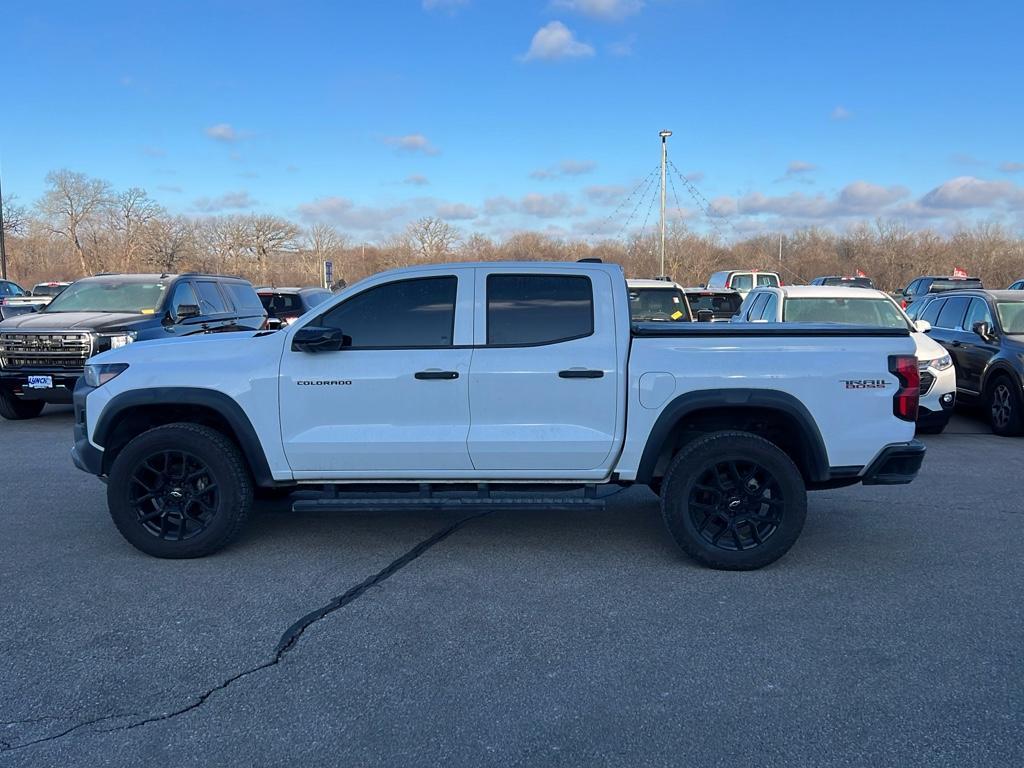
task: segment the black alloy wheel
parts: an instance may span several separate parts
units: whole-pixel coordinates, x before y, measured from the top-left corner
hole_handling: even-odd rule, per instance
[[[704,540],[717,548],[732,551],[742,551],[763,545],[778,529],[786,502],[780,485],[769,470],[755,462],[733,460],[712,463],[699,475],[690,492],[688,508],[694,526]]]
[[[131,477],[130,503],[134,506],[138,521],[149,534],[163,540],[184,541],[202,533],[213,520],[219,505],[219,490],[209,467],[198,457],[185,451],[165,450],[153,454],[139,461]]]

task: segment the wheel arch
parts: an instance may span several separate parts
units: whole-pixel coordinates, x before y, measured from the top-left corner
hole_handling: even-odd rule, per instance
[[[237,445],[245,458],[256,485],[264,486],[275,485],[263,447],[251,422],[242,408],[233,398],[222,392],[202,388],[182,387],[161,387],[133,390],[117,395],[108,402],[100,415],[93,433],[95,443],[104,447],[102,472],[108,474],[117,454],[133,438],[150,428],[178,422],[202,424],[219,430]]]
[[[1019,370],[1007,359],[1000,357],[996,357],[991,360],[987,366],[983,374],[980,388],[982,397],[987,395],[989,386],[994,379],[1001,375],[1006,375],[1015,381],[1020,385],[1024,384],[1024,371]]]
[[[798,399],[787,393],[775,390],[742,388],[736,389],[694,391],[678,396],[665,406],[649,434],[638,468],[636,482],[647,483],[662,475],[672,457],[691,437],[711,431],[731,429],[752,432],[774,443],[791,457],[808,484],[824,483],[830,480],[830,468],[825,444],[813,416]]]

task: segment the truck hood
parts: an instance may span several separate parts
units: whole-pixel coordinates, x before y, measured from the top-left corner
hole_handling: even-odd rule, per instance
[[[283,346],[284,332],[248,331],[199,334],[186,337],[139,341],[93,356],[89,362],[110,362],[174,364],[177,368],[206,366],[211,361],[221,362],[231,359],[242,359],[252,355],[252,345],[258,344],[266,348],[266,354],[274,354],[273,350]]]
[[[135,313],[88,312],[49,312],[45,311],[18,315],[0,322],[0,331],[20,330],[57,331],[75,330],[94,331],[111,331],[131,328],[133,324],[152,320],[152,315],[143,315]]]

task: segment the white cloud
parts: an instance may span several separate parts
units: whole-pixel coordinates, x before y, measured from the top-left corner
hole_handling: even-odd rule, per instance
[[[999,166],[999,170],[1005,173],[1016,173],[1024,171],[1024,162],[1004,161]]]
[[[472,206],[462,203],[439,203],[436,208],[436,213],[438,217],[447,220],[469,220],[477,218],[478,214],[477,210]]]
[[[484,213],[489,216],[499,216],[514,213],[540,218],[553,218],[564,215],[578,215],[584,211],[572,207],[571,202],[567,195],[560,193],[549,195],[537,193],[530,193],[517,200],[504,196],[495,197],[486,199],[484,203]]]
[[[1024,208],[1024,189],[1009,181],[988,181],[969,176],[962,176],[947,181],[930,191],[921,198],[920,204],[926,208],[941,209],[965,209],[990,207],[996,205],[1004,205],[1015,208],[1020,207]]]
[[[415,186],[425,186],[429,184],[429,180],[426,176],[419,174],[411,174],[404,179],[404,183]]]
[[[246,190],[234,192],[229,192],[216,197],[205,197],[197,198],[193,204],[195,209],[204,213],[215,213],[230,210],[237,210],[251,208],[257,203]]]
[[[395,147],[399,150],[412,153],[419,152],[428,155],[437,155],[441,151],[436,147],[422,134],[417,133],[400,136],[385,137],[384,142]]]
[[[592,185],[583,189],[583,193],[586,198],[597,205],[608,206],[618,203],[628,191],[626,187],[619,185]]]
[[[841,190],[838,196],[838,204],[840,209],[846,213],[867,212],[875,212],[904,198],[909,194],[909,190],[901,185],[885,187],[858,180],[849,184]]]
[[[643,0],[553,0],[552,7],[580,13],[589,17],[607,21],[619,21],[642,10],[645,4]]]
[[[585,174],[591,172],[597,167],[597,162],[590,160],[579,160],[567,159],[559,162],[557,166],[539,169],[533,171],[529,174],[531,178],[539,180],[547,180],[557,178],[561,176],[576,176]]]
[[[726,196],[717,198],[711,202],[712,216],[725,217],[734,215],[749,216],[767,215],[797,220],[821,220],[857,216],[874,216],[883,214],[887,207],[907,197],[909,189],[898,185],[886,187],[863,181],[856,181],[844,186],[834,198],[822,194],[812,195],[796,192],[780,196],[770,196],[754,191],[737,198]]]
[[[843,121],[852,118],[852,112],[843,106],[839,105],[834,108],[830,114],[830,118],[835,121]]]
[[[590,45],[577,40],[573,32],[560,21],[552,21],[537,31],[533,36],[529,50],[524,54],[523,59],[527,61],[536,60],[554,60],[566,58],[578,58],[594,56],[594,48]]]
[[[232,143],[242,138],[241,133],[228,123],[219,123],[208,127],[205,130],[206,135],[215,140],[227,143]]]
[[[297,208],[298,214],[304,221],[312,223],[322,222],[359,230],[374,230],[405,215],[408,210],[403,206],[388,206],[382,207],[358,206],[350,199],[336,196],[329,196],[301,204]]]
[[[702,171],[696,170],[698,171],[692,171],[684,174],[684,178],[694,184],[699,183],[704,180],[706,174]]]
[[[818,169],[815,164],[804,161],[796,160],[790,162],[785,173],[785,177],[792,177],[811,172]]]

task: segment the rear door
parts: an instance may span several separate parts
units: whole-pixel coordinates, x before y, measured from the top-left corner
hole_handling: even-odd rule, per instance
[[[473,270],[446,270],[373,283],[295,327],[320,326],[341,329],[348,339],[344,349],[317,353],[294,351],[288,342],[281,361],[280,400],[282,438],[288,461],[298,477],[386,477],[390,479],[422,479],[466,476],[472,468],[467,447],[469,424],[468,373],[472,354]]]
[[[612,276],[605,271],[504,269],[477,268],[475,338],[469,390],[472,418],[468,449],[476,470],[504,472],[529,471],[535,477],[580,476],[603,476],[610,468],[618,427],[623,418],[625,396],[620,387]],[[623,312],[629,312],[623,295]]]

